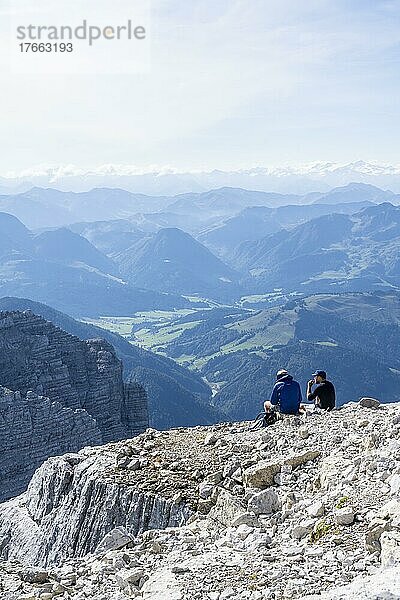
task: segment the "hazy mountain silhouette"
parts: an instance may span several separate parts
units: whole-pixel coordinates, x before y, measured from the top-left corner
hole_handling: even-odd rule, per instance
[[[195,294],[212,298],[231,298],[239,294],[238,273],[226,265],[201,244],[188,234],[176,228],[166,228],[160,230],[154,235],[142,239],[115,257],[119,267],[121,275],[134,285],[164,292],[174,291],[181,294]]]
[[[144,194],[166,196],[196,192],[202,192],[227,186],[268,192],[273,190],[282,194],[307,194],[316,190],[325,191],[337,186],[342,186],[355,181],[378,186],[384,189],[392,189],[400,193],[400,169],[398,165],[380,164],[358,160],[346,164],[322,161],[301,165],[259,166],[242,169],[226,171],[218,169],[208,171],[176,172],[162,168],[138,173],[136,165],[132,167],[110,164],[105,171],[102,167],[84,171],[80,168],[70,167],[66,170],[57,166],[21,174],[13,177],[0,177],[0,190],[6,194],[7,190],[24,191],[36,186],[48,187],[52,185],[59,189],[79,191],[90,188],[119,188]]]
[[[375,203],[381,203],[387,201],[394,201],[397,196],[390,191],[385,191],[373,185],[362,183],[351,182],[345,186],[334,188],[328,192],[319,195],[314,199],[314,203],[323,204],[327,204],[363,202],[367,201]]]
[[[136,194],[117,188],[95,188],[86,192],[64,192],[51,188],[40,188],[36,187],[19,194],[0,196],[0,209],[16,216],[31,229],[66,225],[81,221],[87,221],[122,218],[126,217],[140,211],[157,211],[169,204],[172,199],[155,196],[146,196],[142,194]]]
[[[239,269],[247,271],[248,275],[243,285],[253,289],[266,290],[275,287],[300,290],[306,293],[312,291],[331,291],[348,290],[359,291],[400,286],[399,258],[400,248],[400,208],[388,203],[368,207],[353,215],[342,215],[334,214],[309,221],[289,231],[283,230],[253,242],[243,242],[232,255],[232,263]]]
[[[91,242],[99,251],[105,254],[110,255],[117,253],[128,248],[134,243],[147,234],[130,221],[122,219],[117,220],[86,222],[77,223],[67,226],[70,230],[82,236]]]
[[[28,297],[39,302],[43,302],[70,314],[79,315],[126,315],[141,310],[181,308],[190,305],[188,301],[174,294],[169,295],[147,289],[137,289],[119,277],[117,265],[97,249],[85,238],[64,228],[44,232],[35,236],[14,216],[0,213],[0,230],[2,234],[0,244],[0,295]]]
[[[334,213],[352,214],[372,204],[366,200],[365,202],[345,203],[336,205],[324,204],[298,205],[289,205],[276,208],[260,207],[250,207],[243,210],[237,215],[228,219],[222,224],[204,231],[197,238],[213,251],[229,260],[232,251],[241,243],[245,241],[252,241],[260,239],[283,228],[290,229],[313,218]]]
[[[218,225],[218,221],[232,217],[245,208],[255,206],[275,207],[288,205],[327,204],[338,204],[370,201],[377,203],[387,201],[394,203],[399,202],[399,196],[389,191],[384,191],[374,186],[361,183],[352,183],[342,187],[309,193],[304,195],[267,192],[231,187],[222,187],[201,192],[194,192],[171,196],[165,195],[161,196],[134,193],[118,188],[96,188],[82,192],[64,192],[56,189],[35,187],[22,193],[0,196],[0,210],[15,215],[30,228],[58,227],[84,221],[91,221],[125,219],[132,220],[141,228],[140,221],[151,224],[154,219],[154,227],[191,227],[190,232],[197,232],[202,228]]]
[[[30,248],[31,244],[31,233],[17,218],[12,215],[5,213],[0,213],[0,256],[2,257],[10,253],[21,251],[23,251]]]
[[[112,261],[93,246],[86,238],[79,235],[66,228],[61,228],[54,230],[46,231],[34,237],[33,242],[34,251],[36,256],[44,259],[71,265],[75,263],[82,263],[96,268],[105,273],[116,274],[116,266]]]

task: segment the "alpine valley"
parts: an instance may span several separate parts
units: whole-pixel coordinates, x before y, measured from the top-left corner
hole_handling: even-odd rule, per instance
[[[400,245],[400,196],[365,182],[338,186],[307,189],[304,194],[225,187],[171,195],[147,195],[114,187],[75,192],[38,187],[15,190],[0,197],[0,472],[0,600],[121,600],[128,598],[172,600],[249,600],[399,598],[399,570]],[[288,369],[304,391],[313,371],[324,368],[336,386],[338,411],[283,418],[266,431],[250,431],[249,422],[262,410],[280,368]]]

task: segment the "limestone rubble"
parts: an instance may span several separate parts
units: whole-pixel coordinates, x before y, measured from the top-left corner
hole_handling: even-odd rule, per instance
[[[331,413],[315,413],[303,418],[289,416],[267,429],[251,432],[247,422],[159,432],[151,429],[135,438],[95,448],[86,448],[75,454],[49,459],[35,474],[26,493],[0,506],[1,600],[65,599],[76,600],[124,600],[131,597],[151,600],[300,599],[400,599],[400,406],[393,404],[370,408],[353,403]]]

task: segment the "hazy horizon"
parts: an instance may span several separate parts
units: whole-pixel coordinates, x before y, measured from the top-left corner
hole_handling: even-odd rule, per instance
[[[120,188],[128,191],[150,195],[176,195],[182,193],[210,191],[224,187],[240,188],[249,190],[302,195],[312,192],[324,192],[353,183],[368,184],[400,194],[400,166],[361,161],[345,164],[326,162],[317,162],[305,164],[273,166],[257,166],[228,171],[215,168],[210,170],[193,169],[187,171],[169,166],[151,166],[141,169],[134,165],[124,164],[106,164],[86,170],[75,165],[41,165],[17,172],[0,173],[0,194],[24,192],[34,187],[52,188],[57,190],[78,192],[90,190],[97,187]]]
[[[241,0],[221,0],[217,5],[209,0],[198,0],[189,4],[173,0],[153,0],[150,33],[152,60],[148,72],[126,75],[4,75],[0,109],[5,118],[0,125],[1,136],[8,153],[3,153],[0,172],[20,171],[34,164],[78,164],[84,169],[103,164],[134,164],[140,170],[149,165],[177,165],[182,171],[220,169],[229,170],[258,165],[298,164],[314,161],[347,163],[360,160],[398,163],[397,134],[399,123],[399,4],[392,1],[341,1],[313,0],[306,4],[287,0],[255,0],[250,4]]]

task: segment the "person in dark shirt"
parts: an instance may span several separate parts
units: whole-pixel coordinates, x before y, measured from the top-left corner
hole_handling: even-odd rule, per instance
[[[280,369],[277,374],[275,384],[271,395],[271,399],[266,401],[264,404],[265,413],[269,413],[274,410],[284,414],[299,414],[302,400],[302,395],[300,386],[298,382],[294,380],[292,376],[284,369]]]
[[[336,397],[335,392],[335,387],[331,382],[327,380],[327,376],[326,372],[322,370],[319,370],[312,374],[313,379],[308,382],[307,389],[307,400],[314,401],[314,406],[329,411],[335,408]],[[312,392],[312,388],[315,384],[316,386]]]

